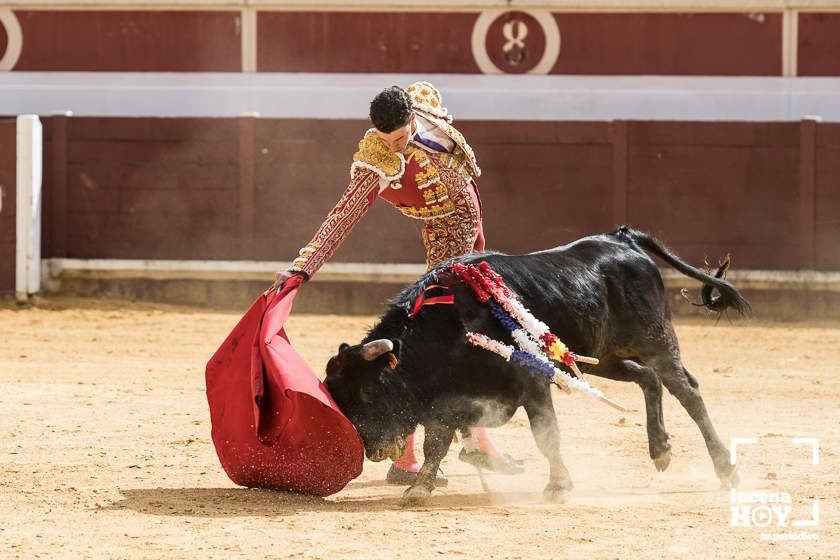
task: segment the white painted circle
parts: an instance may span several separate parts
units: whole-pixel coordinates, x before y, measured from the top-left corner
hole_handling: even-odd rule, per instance
[[[511,11],[524,12],[531,16],[541,25],[545,38],[545,49],[542,57],[537,65],[526,74],[548,74],[556,62],[559,56],[561,41],[559,29],[551,12],[547,10],[508,9],[488,10],[481,12],[473,27],[471,38],[471,48],[474,59],[480,70],[486,74],[505,74],[505,72],[493,63],[486,50],[486,38],[489,28],[496,19],[503,14]]]
[[[17,18],[10,8],[0,8],[0,23],[6,31],[7,39],[7,44],[5,52],[0,60],[0,71],[8,71],[13,69],[19,59],[22,49],[23,40],[21,27]]]

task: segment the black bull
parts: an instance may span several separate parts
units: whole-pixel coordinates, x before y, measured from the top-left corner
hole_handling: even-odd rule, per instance
[[[564,501],[572,484],[559,452],[559,430],[547,381],[465,341],[465,331],[481,332],[510,344],[510,338],[488,311],[444,265],[428,273],[400,294],[359,346],[341,345],[338,354],[328,362],[326,384],[338,405],[359,430],[369,459],[397,458],[405,449],[405,439],[420,423],[425,427],[424,462],[415,484],[406,490],[404,499],[413,503],[429,497],[437,470],[457,430],[475,426],[499,426],[508,421],[518,407],[525,407],[538,448],[550,462],[550,478],[544,494],[549,501]],[[624,226],[612,233],[588,237],[558,248],[519,256],[489,253],[468,255],[455,260],[465,263],[488,262],[518,296],[521,302],[574,352],[602,359],[600,365],[583,367],[585,373],[638,384],[644,393],[650,456],[660,472],[670,463],[670,447],[664,426],[661,401],[663,384],[681,403],[701,430],[719,480],[726,486],[737,486],[738,478],[727,449],[715,431],[694,377],[683,366],[663,283],[657,266],[644,250],[656,255],[684,274],[703,283],[702,298],[705,307],[721,312],[731,307],[741,315],[749,311],[749,305],[731,284],[722,279],[723,266],[715,278],[685,263],[654,238]],[[407,314],[422,291],[432,283],[448,285],[456,295],[454,305],[427,306],[412,319]]]

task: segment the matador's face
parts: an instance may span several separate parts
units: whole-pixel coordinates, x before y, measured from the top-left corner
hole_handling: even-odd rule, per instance
[[[393,152],[401,152],[405,151],[411,138],[415,124],[415,116],[412,112],[409,122],[405,125],[387,133],[377,130],[376,133]]]

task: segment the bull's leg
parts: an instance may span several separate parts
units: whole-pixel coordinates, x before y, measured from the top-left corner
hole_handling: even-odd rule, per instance
[[[614,380],[636,382],[641,388],[645,399],[647,430],[649,446],[649,453],[658,471],[664,471],[669,466],[671,458],[671,447],[668,441],[668,435],[664,426],[664,417],[662,409],[662,384],[659,378],[652,369],[632,359],[624,359],[611,355],[602,360],[600,364],[587,371],[599,376]]]
[[[424,462],[418,473],[415,483],[404,492],[402,502],[407,505],[416,505],[421,504],[428,500],[435,485],[435,481],[439,466],[449,448],[455,433],[455,428],[450,427],[435,423],[425,424],[424,451]]]
[[[739,479],[735,466],[731,465],[729,451],[719,437],[710,418],[696,381],[683,366],[679,359],[668,358],[651,363],[669,392],[675,396],[698,426],[704,438],[709,453],[714,465],[716,473],[724,488],[737,487]]]
[[[562,460],[560,452],[560,439],[558,423],[553,407],[549,389],[547,385],[526,401],[524,407],[529,418],[532,432],[539,449],[549,462],[550,470],[550,479],[544,490],[544,497],[548,502],[562,503],[568,500],[570,491],[573,486],[568,472]]]

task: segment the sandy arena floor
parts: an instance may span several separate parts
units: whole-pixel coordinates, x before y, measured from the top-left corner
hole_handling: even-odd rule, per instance
[[[758,438],[758,444],[740,447],[741,491],[788,492],[792,502],[791,519],[810,520],[813,500],[820,500],[818,527],[730,527],[730,493],[720,490],[699,431],[673,397],[665,395],[665,418],[675,454],[668,472],[658,474],[648,458],[641,391],[634,385],[594,379],[608,395],[636,410],[626,415],[578,396],[555,395],[563,439],[564,458],[576,485],[571,503],[558,506],[540,503],[548,465],[537,450],[521,410],[508,425],[492,432],[504,450],[526,461],[526,475],[487,477],[493,493],[485,495],[473,470],[457,460],[457,444],[442,465],[450,478],[449,488],[438,491],[428,507],[405,510],[397,504],[403,489],[382,484],[388,464],[366,462],[363,474],[340,493],[325,500],[234,486],[222,471],[213,448],[204,389],[204,364],[239,318],[237,313],[114,302],[56,299],[32,308],[0,307],[0,558],[407,558],[692,558],[840,558],[838,459],[840,451],[840,324],[685,321],[677,323],[686,365],[700,380],[702,393],[721,437]],[[357,342],[375,318],[298,315],[289,324],[292,341],[317,371],[341,341]],[[812,464],[810,446],[790,444],[794,437],[820,438],[819,465]],[[762,533],[804,538],[810,540],[762,540]]]

